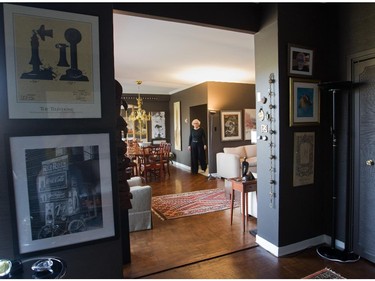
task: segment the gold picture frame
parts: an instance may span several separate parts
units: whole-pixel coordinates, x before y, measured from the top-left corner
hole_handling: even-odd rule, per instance
[[[318,85],[319,81],[315,80],[296,78],[290,78],[290,119],[289,123],[290,127],[295,126],[299,126],[318,125],[320,122],[320,93]]]
[[[182,149],[181,138],[181,102],[179,101],[175,102],[174,101],[173,107],[174,105],[174,146],[175,150],[179,150],[180,152]]]

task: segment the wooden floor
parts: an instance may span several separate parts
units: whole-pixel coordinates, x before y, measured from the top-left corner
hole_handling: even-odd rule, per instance
[[[164,279],[299,279],[323,268],[329,267],[346,278],[351,279],[368,279],[375,278],[375,265],[363,259],[354,263],[343,263],[333,262],[323,259],[316,254],[315,247],[289,256],[277,258],[256,244],[255,239],[248,231],[256,228],[256,218],[249,216],[246,233],[242,231],[241,217],[239,208],[235,208],[233,226],[230,225],[230,210],[221,211],[208,214],[163,221],[153,214],[153,229],[130,233],[132,263],[124,265],[123,272],[125,278]],[[186,192],[204,189],[223,187],[225,182],[220,179],[209,179],[202,174],[192,175],[188,172],[171,166],[171,176],[159,182],[153,181],[149,183],[153,189],[153,196]]]

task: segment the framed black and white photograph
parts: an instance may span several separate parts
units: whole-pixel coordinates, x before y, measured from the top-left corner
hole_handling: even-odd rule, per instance
[[[242,117],[241,110],[236,110],[230,111],[225,110],[221,111],[221,140],[224,141],[229,141],[242,140]]]
[[[151,112],[151,138],[154,139],[165,139],[166,137],[165,111],[159,111],[157,112]]]
[[[97,240],[115,236],[113,197],[110,157],[110,139],[107,133],[93,134],[59,135],[10,137],[10,141],[13,181],[13,188],[18,236],[18,252],[22,254]]]
[[[9,119],[18,119],[101,118],[100,66],[99,45],[99,21],[97,16],[79,14],[8,4],[4,4],[4,12],[5,38],[6,70],[8,97]]]
[[[290,44],[288,46],[288,56],[289,60],[288,67],[288,72],[289,76],[312,76],[314,68],[314,50],[312,49]]]
[[[299,126],[318,125],[320,122],[320,92],[318,87],[319,81],[299,78],[290,78],[290,126]]]
[[[314,183],[314,168],[315,160],[314,162],[315,139],[315,132],[294,132],[294,156],[293,179],[293,187],[312,184]]]

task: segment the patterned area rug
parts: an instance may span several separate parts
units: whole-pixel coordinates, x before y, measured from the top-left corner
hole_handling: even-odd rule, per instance
[[[203,214],[228,209],[230,208],[230,200],[225,197],[225,188],[217,188],[215,189],[210,189],[190,192],[184,193],[159,196],[152,197],[152,211],[163,220],[169,219],[173,219],[190,216]],[[239,204],[235,199],[235,207],[239,207]]]
[[[346,279],[339,274],[328,268],[325,268],[321,270],[307,276],[302,279]]]

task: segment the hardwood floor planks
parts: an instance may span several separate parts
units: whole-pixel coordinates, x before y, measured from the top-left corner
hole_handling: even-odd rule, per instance
[[[134,232],[130,234],[132,262],[123,267],[124,278],[165,279],[285,279],[299,279],[325,267],[329,267],[345,277],[359,279],[363,278],[370,279],[375,277],[375,265],[363,259],[355,263],[346,264],[328,261],[319,257],[313,248],[289,256],[277,258],[260,247],[256,247],[255,238],[249,234],[248,230],[256,228],[256,218],[248,217],[247,231],[243,233],[241,216],[237,207],[234,213],[233,226],[230,225],[230,210],[222,211],[172,220],[163,221],[153,214],[153,230]],[[188,172],[171,165],[170,170],[171,175],[160,182],[149,182],[153,189],[153,196],[192,191],[211,188],[224,187],[224,181],[220,179],[207,180],[204,175],[192,175]]]

